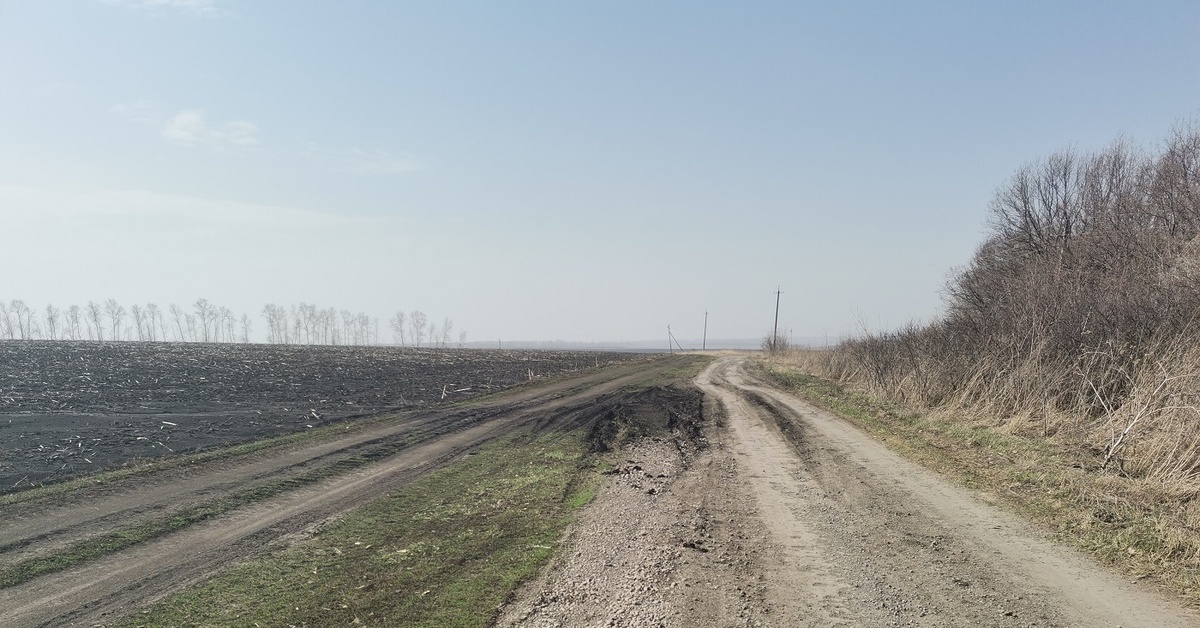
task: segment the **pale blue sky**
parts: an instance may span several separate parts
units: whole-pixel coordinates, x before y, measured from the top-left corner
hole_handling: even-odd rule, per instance
[[[776,284],[784,289],[781,325],[805,336],[830,336],[934,317],[947,271],[966,262],[983,236],[989,196],[1020,165],[1067,145],[1097,150],[1122,134],[1150,149],[1179,121],[1200,114],[1200,4],[1193,2],[428,2],[320,2],[225,0],[0,0],[0,298],[62,306],[94,300],[188,304],[200,297],[257,316],[262,304],[312,302],[386,317],[399,308],[450,317],[476,341],[489,338],[592,341],[658,338],[668,323],[679,337],[699,337],[704,310],[710,311],[709,337],[758,337],[770,329]]]

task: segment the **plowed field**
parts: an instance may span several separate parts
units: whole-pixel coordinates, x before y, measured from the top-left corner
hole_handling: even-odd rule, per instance
[[[332,422],[463,399],[548,376],[645,358],[640,354],[555,351],[509,351],[328,346],[0,341],[0,494],[75,475],[113,468],[133,461],[306,430]]]

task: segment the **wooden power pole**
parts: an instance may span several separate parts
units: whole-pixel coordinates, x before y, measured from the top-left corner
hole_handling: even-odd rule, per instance
[[[704,323],[704,328],[702,342],[702,350],[706,350],[706,340],[707,322],[708,314],[705,310]]]
[[[777,300],[775,314],[775,318],[772,338],[771,347],[772,351],[777,351],[777,341],[778,319],[781,290],[777,285]]]

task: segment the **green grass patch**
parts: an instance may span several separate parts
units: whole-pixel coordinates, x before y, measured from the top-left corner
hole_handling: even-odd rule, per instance
[[[639,387],[646,388],[668,385],[674,383],[690,381],[716,358],[710,355],[688,354],[678,354],[659,358],[670,363],[670,366],[639,383]]]
[[[568,508],[573,509],[578,509],[590,503],[595,498],[597,491],[595,487],[589,487],[582,490],[570,498],[567,503]]]
[[[407,437],[398,441],[380,444],[362,453],[289,477],[276,480],[194,506],[141,524],[83,540],[50,554],[26,560],[0,570],[0,589],[16,586],[39,576],[69,568],[162,536],[227,513],[250,504],[310,485],[328,478],[346,473],[396,453],[420,439],[414,437]]]
[[[512,437],[484,447],[463,461],[425,476],[402,490],[342,516],[307,539],[281,551],[233,567],[211,579],[119,624],[128,627],[403,625],[408,627],[487,626],[495,619],[497,609],[517,585],[535,574],[550,556],[574,510],[591,500],[596,491],[595,471],[578,433]]]

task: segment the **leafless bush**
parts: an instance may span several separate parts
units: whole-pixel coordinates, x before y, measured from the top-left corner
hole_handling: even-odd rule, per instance
[[[863,335],[810,359],[825,375],[863,385],[874,393],[921,407],[955,405],[996,421],[1036,425],[1046,433],[1088,442],[1102,452],[1102,466],[1132,474],[1197,481],[1200,422],[1200,321],[1200,164],[1200,126],[1180,125],[1156,155],[1148,155],[1121,139],[1094,155],[1068,149],[1022,167],[997,192],[988,209],[991,232],[968,265],[954,273],[946,288],[947,311],[942,319],[928,325],[910,325],[896,331]]]
[[[761,342],[761,347],[764,352],[774,354],[778,354],[787,353],[791,348],[791,344],[785,335],[781,335],[773,332],[765,335]]]

